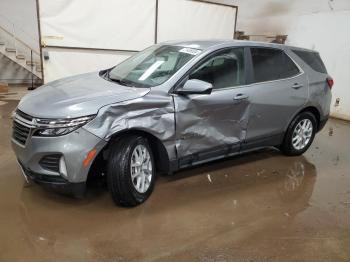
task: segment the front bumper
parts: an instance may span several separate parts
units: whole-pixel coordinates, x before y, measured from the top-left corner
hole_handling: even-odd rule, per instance
[[[55,190],[74,194],[74,191],[80,191],[82,186],[84,187],[90,167],[94,159],[98,154],[99,151],[105,146],[106,142],[103,140],[87,131],[83,128],[79,128],[78,130],[66,135],[55,137],[43,137],[29,136],[24,145],[12,138],[12,147],[15,153],[25,175],[32,180],[40,184],[53,188]],[[66,176],[57,171],[50,170],[44,167],[40,164],[40,160],[49,155],[60,155],[64,158],[67,174]],[[92,149],[96,149],[96,153],[87,166],[82,163]]]
[[[86,183],[85,182],[75,183],[71,183],[62,177],[57,176],[53,176],[42,174],[35,173],[27,169],[19,162],[20,167],[27,182],[32,181],[44,187],[54,191],[61,194],[72,196],[78,198],[80,198],[84,195],[86,187]]]

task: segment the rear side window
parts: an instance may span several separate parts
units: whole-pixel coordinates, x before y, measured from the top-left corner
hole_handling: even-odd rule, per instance
[[[300,73],[298,68],[295,64],[282,50],[270,48],[251,48],[251,53],[253,66],[254,76],[254,82],[261,82],[282,79],[294,76]]]
[[[321,59],[319,54],[315,52],[308,51],[292,50],[296,55],[300,58],[314,70],[321,73],[327,73],[327,71],[323,62]]]

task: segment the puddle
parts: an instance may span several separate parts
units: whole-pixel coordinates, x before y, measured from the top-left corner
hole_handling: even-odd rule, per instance
[[[315,144],[301,157],[287,157],[274,150],[263,150],[181,171],[170,177],[159,177],[152,195],[146,203],[135,208],[123,208],[115,206],[104,183],[89,188],[88,197],[82,200],[76,200],[59,195],[35,185],[25,187],[10,144],[11,126],[10,114],[19,101],[11,101],[0,107],[1,122],[3,127],[0,131],[0,261],[25,261],[52,260],[53,255],[59,261],[199,261],[229,260],[236,261],[262,261],[264,257],[268,261],[283,261],[287,258],[293,261],[319,261],[350,260],[350,207],[349,142],[350,125],[333,119],[316,137]],[[329,139],[329,125],[334,127],[336,135]]]

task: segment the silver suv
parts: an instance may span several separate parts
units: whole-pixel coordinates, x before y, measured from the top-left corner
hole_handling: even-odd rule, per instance
[[[169,42],[152,46],[136,54],[115,67],[97,72],[70,77],[49,83],[26,95],[20,102],[14,114],[12,145],[20,165],[26,178],[64,193],[82,196],[88,178],[106,175],[108,187],[115,203],[126,206],[135,206],[145,201],[152,192],[157,174],[170,174],[179,169],[265,147],[278,147],[285,155],[299,155],[305,152],[311,144],[316,133],[325,125],[329,114],[333,82],[317,52],[283,45],[229,40],[225,41],[203,41]]]

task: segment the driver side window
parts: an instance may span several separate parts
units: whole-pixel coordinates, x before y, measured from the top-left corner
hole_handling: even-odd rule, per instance
[[[244,48],[230,48],[218,52],[213,55],[209,56],[205,61],[201,63],[197,66],[195,68],[189,76],[189,79],[196,79],[208,82],[212,84],[214,89],[217,89],[242,85],[244,84]]]

